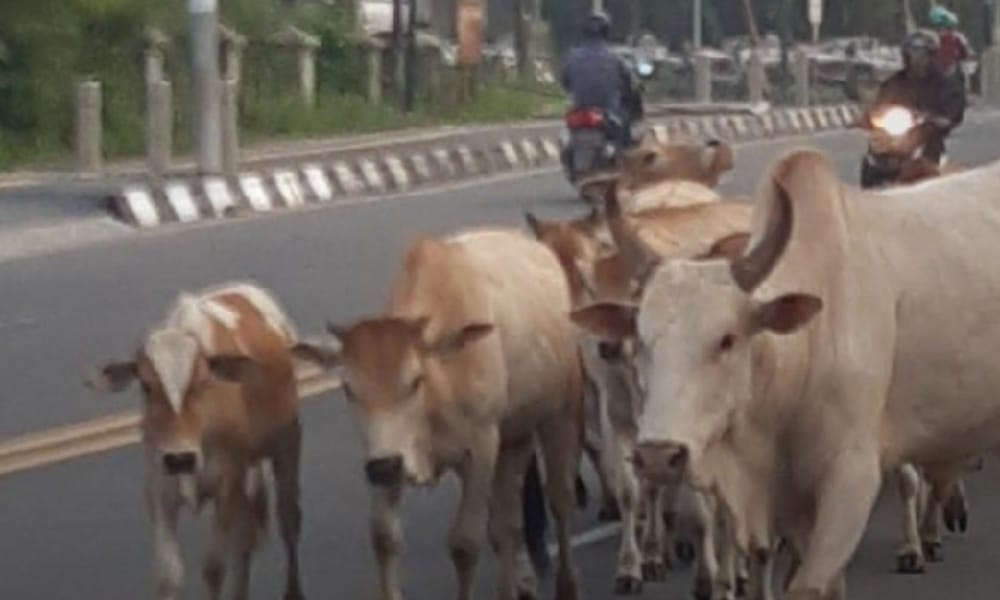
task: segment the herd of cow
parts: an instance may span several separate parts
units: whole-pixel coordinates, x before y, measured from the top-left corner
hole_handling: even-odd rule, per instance
[[[648,140],[621,158],[618,175],[603,183],[603,209],[564,223],[526,216],[529,231],[488,226],[440,238],[423,237],[408,246],[384,311],[346,325],[329,324],[323,338],[302,338],[274,295],[252,283],[227,283],[212,289],[182,293],[129,360],[103,365],[87,382],[98,391],[119,392],[137,380],[142,388],[148,500],[155,541],[155,597],[176,599],[185,571],[176,535],[179,510],[214,504],[214,534],[201,572],[210,597],[218,598],[228,574],[238,599],[248,595],[250,560],[269,519],[268,484],[274,485],[277,519],[287,558],[286,600],[302,598],[298,566],[301,433],[296,374],[308,369],[338,370],[366,442],[365,474],[372,489],[371,534],[382,600],[399,600],[400,504],[404,487],[433,485],[447,471],[461,481],[461,498],[448,540],[461,600],[471,598],[480,551],[488,540],[496,555],[499,600],[536,597],[536,571],[547,566],[537,544],[546,522],[537,495],[549,504],[557,541],[556,599],[579,598],[570,545],[570,520],[582,492],[578,475],[584,454],[596,467],[603,494],[602,517],[622,520],[615,593],[640,594],[643,582],[661,580],[678,550],[694,559],[694,594],[707,600],[774,598],[772,571],[779,551],[792,558],[781,589],[786,600],[832,600],[846,597],[845,568],[859,542],[885,473],[898,477],[905,518],[898,568],[912,573],[941,558],[940,522],[965,530],[966,504],[962,478],[1000,438],[1000,371],[994,364],[1000,332],[1000,272],[987,261],[1000,234],[1000,168],[984,167],[873,193],[840,182],[826,156],[808,149],[790,152],[774,163],[750,201],[720,198],[713,188],[734,163],[726,144],[659,144]],[[690,541],[675,543],[681,517],[694,525]]]

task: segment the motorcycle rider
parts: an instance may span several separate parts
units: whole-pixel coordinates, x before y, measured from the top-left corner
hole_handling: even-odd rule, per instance
[[[960,86],[964,98],[966,86],[966,76],[962,68],[962,62],[969,59],[972,53],[967,38],[957,29],[959,23],[956,15],[940,5],[936,5],[931,8],[929,15],[930,21],[938,30],[938,40],[939,44],[938,63],[943,74],[947,77],[955,81],[955,85]],[[960,115],[959,124],[961,122],[964,115]]]
[[[561,72],[561,82],[565,91],[572,97],[572,108],[599,108],[603,110],[607,119],[614,123],[612,135],[621,149],[633,145],[631,132],[632,124],[643,117],[642,101],[629,68],[624,61],[612,52],[608,44],[611,24],[607,15],[602,11],[595,11],[588,16],[583,25],[583,41],[569,51]]]
[[[938,164],[945,151],[945,140],[953,128],[960,123],[964,109],[964,97],[956,82],[943,74],[937,61],[939,48],[937,38],[932,34],[921,30],[908,35],[902,46],[904,68],[885,81],[880,87],[874,106],[900,105],[924,114],[927,118],[921,127],[924,141],[923,156]],[[870,117],[866,116],[866,122],[870,122]]]

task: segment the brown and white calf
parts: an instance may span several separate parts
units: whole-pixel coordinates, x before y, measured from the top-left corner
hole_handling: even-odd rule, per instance
[[[387,312],[346,326],[329,326],[334,344],[300,344],[297,354],[327,367],[342,367],[345,392],[359,419],[367,448],[365,471],[373,489],[372,532],[383,600],[400,600],[398,561],[402,536],[398,505],[406,486],[433,486],[447,470],[458,474],[463,493],[448,543],[458,580],[458,599],[470,599],[479,553],[488,533],[499,559],[498,599],[507,600],[534,595],[534,589],[518,589],[518,551],[523,547],[520,496],[524,472],[538,445],[544,459],[547,496],[556,521],[559,550],[556,597],[561,600],[577,599],[577,586],[571,563],[570,522],[582,434],[582,367],[571,322],[566,284],[559,265],[546,247],[515,229],[488,229],[463,232],[444,239],[421,238],[410,246],[394,283]]]
[[[295,328],[275,299],[267,291],[251,283],[229,283],[218,287],[179,295],[163,322],[153,327],[130,360],[105,364],[88,381],[89,386],[101,392],[123,392],[134,380],[140,383],[144,400],[141,425],[147,463],[146,493],[154,534],[156,566],[155,597],[161,600],[177,599],[184,572],[176,531],[179,512],[185,506],[198,512],[208,500],[214,502],[215,518],[212,545],[201,572],[210,598],[219,598],[225,578],[227,555],[235,560],[235,598],[248,598],[250,558],[266,530],[269,511],[264,469],[268,460],[273,470],[277,499],[277,513],[288,562],[285,599],[301,599],[297,549],[300,532],[299,473],[301,434],[298,416],[299,404],[291,352],[296,340]]]

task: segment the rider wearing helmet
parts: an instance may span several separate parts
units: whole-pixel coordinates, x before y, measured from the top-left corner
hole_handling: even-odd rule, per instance
[[[934,5],[930,11],[929,16],[932,25],[939,31],[938,35],[939,47],[938,62],[943,73],[948,77],[956,76],[965,79],[960,67],[961,62],[968,59],[971,53],[968,42],[964,35],[957,30],[958,24],[958,18],[954,13],[939,5]]]
[[[884,82],[878,92],[874,106],[901,105],[926,115],[927,119],[924,125],[925,142],[923,151],[924,157],[939,162],[944,153],[944,140],[953,128],[959,124],[964,110],[964,100],[962,92],[954,82],[943,74],[937,61],[939,48],[937,38],[931,33],[920,31],[908,35],[902,47],[904,68]]]
[[[610,30],[610,19],[601,11],[595,11],[586,18],[583,28],[583,42],[570,50],[564,62],[561,77],[562,86],[572,98],[573,108],[593,107],[603,109],[612,119],[620,122],[620,143],[624,146],[631,145],[631,122],[642,117],[642,105],[629,68],[623,60],[613,53],[608,45]]]

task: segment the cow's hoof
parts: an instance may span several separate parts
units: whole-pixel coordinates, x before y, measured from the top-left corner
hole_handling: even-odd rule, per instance
[[[941,542],[923,542],[923,550],[926,561],[934,563],[943,562],[944,558],[943,553],[943,546]]]
[[[533,590],[519,590],[517,595],[518,600],[538,600],[537,593]]]
[[[589,502],[589,492],[585,483],[582,478],[578,475],[575,480],[575,494],[577,506],[580,509],[585,509]]]
[[[735,594],[737,598],[742,598],[746,597],[748,593],[749,581],[747,577],[743,576],[736,577],[736,585]]]
[[[966,506],[961,496],[957,494],[953,494],[943,508],[943,517],[945,525],[950,532],[958,532],[965,533],[967,529],[968,515]]]
[[[642,564],[642,577],[645,582],[664,582],[667,578],[667,568],[665,564],[661,562],[647,561]]]
[[[693,594],[694,600],[712,600],[712,585],[711,580],[699,577],[695,579]]]
[[[674,546],[674,551],[677,559],[680,564],[687,566],[691,565],[694,561],[696,557],[696,551],[693,543],[686,541],[677,541]]]
[[[620,575],[616,577],[614,589],[614,593],[617,595],[641,595],[643,588],[643,581],[640,579],[630,575]]]
[[[908,551],[897,555],[897,572],[903,574],[921,574],[925,572],[925,567],[923,557],[914,551]]]
[[[606,501],[600,509],[597,515],[598,522],[616,522],[621,520],[621,512],[616,502],[612,501]]]
[[[305,596],[299,591],[293,592],[286,592],[284,596],[284,600],[305,600]]]

